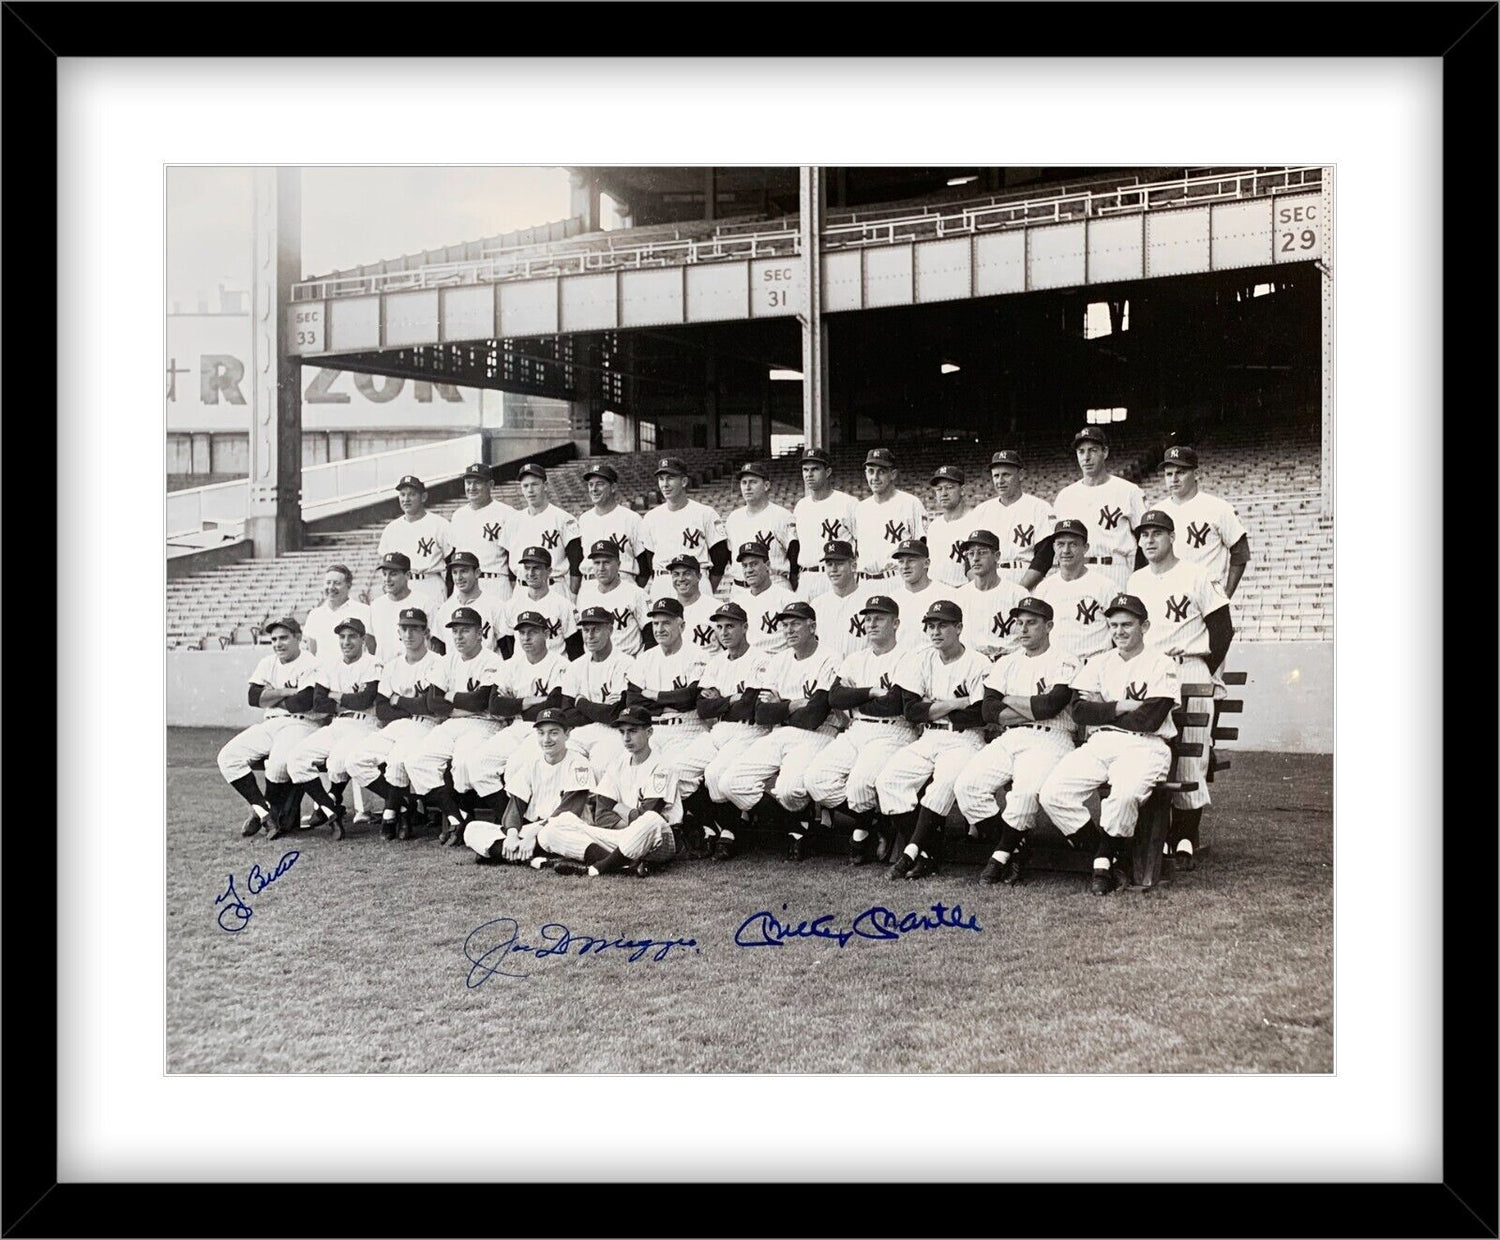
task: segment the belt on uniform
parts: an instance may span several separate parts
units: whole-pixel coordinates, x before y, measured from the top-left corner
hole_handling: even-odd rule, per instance
[[[1167,739],[1155,733],[1144,733],[1117,727],[1113,725],[1100,725],[1094,728],[1095,732],[1107,731],[1140,738],[1146,740],[1155,740],[1165,744]]]
[[[856,714],[852,716],[852,721],[891,726],[910,726],[909,722],[903,718],[887,717],[870,717]]]
[[[896,569],[892,569],[874,573],[861,571],[859,575],[862,580],[888,580],[894,577],[896,573]]]
[[[409,575],[411,579],[420,580],[430,577],[440,576],[441,574],[435,571],[423,571],[421,572],[413,572]]]
[[[497,572],[480,571],[480,578],[498,578],[504,576],[508,576],[508,574]]]
[[[677,715],[670,717],[658,717],[653,719],[653,724],[657,726],[667,726],[683,724],[691,718],[696,718],[696,716]]]
[[[1101,557],[1086,557],[1085,562],[1089,564],[1095,564],[1112,565],[1114,561],[1112,556],[1105,556]]]
[[[922,725],[925,730],[955,731],[956,730],[950,722],[945,720],[936,722],[927,722]]]
[[[351,711],[339,711],[336,717],[342,719],[366,719],[370,718],[369,712]]]
[[[1062,732],[1065,730],[1052,724],[1036,723],[1026,723],[1024,724],[1018,724],[1006,725],[1005,730],[1019,729],[1036,730],[1047,732]]]
[[[799,573],[807,573],[805,572],[819,573],[825,571],[821,565],[811,565],[799,566]]]

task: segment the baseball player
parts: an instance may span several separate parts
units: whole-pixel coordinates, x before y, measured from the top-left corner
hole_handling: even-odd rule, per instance
[[[534,749],[537,735],[534,726],[543,709],[565,709],[562,687],[569,663],[564,653],[549,648],[550,619],[537,612],[521,612],[516,618],[516,654],[502,664],[502,680],[491,693],[488,713],[507,725],[493,735],[458,743],[453,759],[455,785],[466,782],[480,805],[499,823],[505,807],[506,775],[509,764],[521,749]]]
[[[525,863],[534,859],[540,829],[557,814],[583,814],[596,781],[587,760],[568,747],[569,715],[565,709],[548,707],[540,710],[533,725],[535,744],[518,748],[505,774],[510,797],[498,824],[474,819],[464,826],[463,842],[476,852],[476,864]]]
[[[779,627],[778,618],[786,605],[796,597],[785,583],[774,578],[771,570],[769,549],[761,542],[748,542],[738,547],[737,560],[745,584],[732,589],[731,598],[743,607],[749,619],[751,644],[760,650],[771,652],[785,649],[788,643]]]
[[[927,544],[919,540],[906,540],[898,544],[892,554],[899,580],[890,592],[897,600],[903,613],[914,617],[921,614],[933,603],[939,600],[953,601],[953,592],[931,580],[929,573],[929,553]],[[898,644],[910,649],[923,649],[930,644],[930,638],[922,628],[913,624],[909,630],[898,633]]]
[[[802,453],[801,471],[805,494],[794,506],[793,515],[799,546],[804,549],[822,546],[835,541],[854,544],[857,502],[854,497],[832,486],[832,458],[823,449],[809,448]],[[810,602],[829,589],[820,565],[815,563],[799,568],[797,587],[800,597]]]
[[[1133,530],[1145,505],[1143,493],[1137,485],[1110,472],[1108,438],[1103,430],[1093,425],[1081,429],[1072,439],[1082,478],[1060,490],[1052,507],[1058,519],[1077,519],[1091,530],[1089,562],[1118,589],[1122,589],[1138,562]],[[1020,584],[1031,592],[1051,568],[1053,554],[1049,540],[1042,540]]]
[[[867,452],[864,471],[870,495],[856,505],[855,540],[861,577],[866,580],[885,580],[897,575],[895,552],[904,542],[924,540],[928,516],[924,505],[913,495],[897,488],[898,471],[894,456],[889,449],[877,448]]]
[[[382,534],[376,553],[383,558],[393,551],[405,554],[409,564],[409,588],[418,597],[412,605],[421,608],[431,617],[447,595],[445,570],[447,558],[452,549],[451,528],[444,518],[426,510],[427,490],[421,480],[413,475],[404,475],[398,482],[396,488],[402,515],[388,524]]]
[[[272,652],[260,660],[249,678],[248,705],[263,710],[262,720],[238,733],[221,748],[216,759],[223,778],[251,807],[242,829],[243,836],[253,836],[268,824],[272,839],[284,834],[294,823],[287,760],[298,744],[323,723],[323,716],[314,712],[315,688],[319,667],[317,658],[301,648],[301,626],[290,616],[269,624]],[[261,794],[249,762],[265,760],[265,794]]]
[[[579,618],[584,655],[568,664],[562,686],[564,701],[575,712],[575,725],[571,731],[569,745],[586,757],[599,775],[623,753],[622,738],[613,725],[614,717],[625,704],[627,691],[635,669],[633,658],[613,648],[614,616],[605,608],[593,607],[584,609]]]
[[[644,591],[635,581],[622,578],[621,551],[611,539],[600,539],[591,544],[589,560],[592,571],[591,575],[586,575],[578,594],[576,609],[579,615],[588,608],[603,608],[614,617],[613,646],[622,653],[633,657],[653,642],[646,617],[648,602]]]
[[[682,605],[685,640],[702,652],[705,658],[717,648],[717,634],[711,617],[717,606],[717,601],[712,595],[701,593],[702,577],[699,562],[695,557],[684,553],[673,557],[666,566],[675,598]]]
[[[357,617],[346,617],[337,625],[337,654],[321,658],[315,680],[315,703],[318,713],[332,716],[328,726],[314,730],[298,743],[287,759],[288,777],[299,792],[307,794],[317,806],[307,823],[310,828],[331,822],[334,840],[343,839],[346,811],[342,797],[349,782],[348,755],[378,727],[374,711],[382,668],[368,651],[366,625]],[[326,791],[318,772],[320,765],[326,769],[330,785]]]
[[[1049,603],[1054,610],[1054,624],[1050,642],[1082,662],[1113,648],[1105,609],[1113,593],[1111,582],[1087,563],[1088,527],[1079,520],[1068,518],[1056,522],[1050,539],[1057,570],[1036,585],[1035,595]]]
[[[663,751],[671,759],[679,752],[684,752],[706,729],[695,709],[707,657],[703,650],[684,638],[683,604],[676,598],[658,598],[647,613],[657,644],[637,657],[627,705],[645,705],[654,720],[654,726],[669,729],[659,734]]]
[[[1182,559],[1202,567],[1211,579],[1218,583],[1226,598],[1232,598],[1250,558],[1248,534],[1233,507],[1226,501],[1201,490],[1198,481],[1198,455],[1192,447],[1173,445],[1166,448],[1162,467],[1167,495],[1156,507],[1171,517],[1177,527],[1185,531],[1185,540],[1174,551]]]
[[[575,599],[581,578],[582,544],[579,523],[570,513],[549,502],[546,468],[534,463],[527,463],[518,472],[519,485],[525,506],[507,519],[506,547],[514,573],[524,551],[539,547],[548,553],[548,580],[552,589],[570,602]]]
[[[943,465],[935,470],[930,480],[937,512],[928,522],[926,540],[932,554],[930,571],[934,580],[955,590],[964,585],[968,577],[968,566],[963,548],[968,532],[974,528],[973,509],[964,496],[965,472],[957,466]]]
[[[832,540],[824,544],[822,552],[823,588],[810,599],[817,618],[820,647],[841,658],[864,645],[866,626],[860,607],[869,592],[862,587],[856,567],[856,558],[852,544],[846,540]]]
[[[805,783],[812,802],[832,812],[835,822],[848,818],[851,830],[850,863],[860,866],[873,859],[878,775],[895,754],[918,739],[916,729],[904,716],[904,703],[897,681],[898,669],[910,652],[898,645],[899,605],[888,595],[871,595],[865,599],[859,612],[869,643],[844,655],[829,695],[830,708],[847,713],[851,726],[815,756],[805,772]]]
[[[400,613],[404,610],[418,605],[418,599],[409,587],[411,562],[405,552],[393,551],[384,554],[377,567],[382,581],[382,592],[370,604],[370,633],[374,640],[374,654],[382,664],[399,656],[404,650],[399,622]]]
[[[753,742],[723,776],[721,787],[729,802],[747,816],[768,796],[788,816],[788,859],[799,862],[806,857],[808,824],[798,818],[810,805],[805,776],[814,757],[835,738],[844,720],[830,711],[828,694],[838,675],[838,658],[820,648],[812,606],[801,599],[788,603],[778,618],[788,640],[787,648],[768,657],[755,714],[756,723],[771,730]],[[715,846],[716,858],[722,851],[733,855],[734,821],[728,818]]]
[[[1145,604],[1130,594],[1118,594],[1106,606],[1114,649],[1087,662],[1072,683],[1077,698],[1071,707],[1074,721],[1093,728],[1086,742],[1061,758],[1043,783],[1038,798],[1049,819],[1076,849],[1095,851],[1089,890],[1097,896],[1107,896],[1121,883],[1114,869],[1117,848],[1133,836],[1140,806],[1171,769],[1170,742],[1177,732],[1171,716],[1178,699],[1177,665],[1163,653],[1146,647],[1144,638],[1149,625]],[[1092,823],[1085,801],[1107,783],[1111,790],[1101,803],[1100,825]]]
[[[780,505],[770,501],[771,476],[768,466],[758,463],[747,463],[739,471],[738,482],[743,504],[725,517],[725,528],[729,544],[736,547],[758,542],[767,548],[771,579],[780,584],[795,588],[800,546],[797,528],[790,512]],[[742,574],[732,582],[736,589],[743,590],[747,584]]]
[[[1044,600],[1026,595],[1013,608],[1018,649],[1014,656],[1000,660],[986,679],[982,714],[986,725],[1005,729],[965,765],[954,786],[957,804],[967,824],[995,848],[979,875],[981,883],[1017,885],[1022,879],[1018,850],[1036,820],[1039,790],[1057,762],[1073,749],[1074,723],[1068,708],[1072,698],[1071,683],[1081,667],[1077,658],[1049,644],[1054,611]],[[997,794],[1009,785],[1002,812]]]
[[[1207,781],[1212,741],[1213,698],[1228,695],[1218,674],[1234,634],[1228,600],[1219,584],[1204,568],[1175,556],[1175,524],[1170,514],[1154,508],[1141,516],[1137,529],[1140,547],[1149,565],[1131,575],[1129,592],[1144,602],[1151,624],[1146,637],[1147,645],[1177,661],[1179,685],[1212,685],[1212,696],[1193,696],[1186,701],[1185,712],[1207,714],[1209,725],[1183,729],[1182,741],[1203,746],[1200,756],[1180,758],[1178,777],[1198,784],[1196,790],[1172,794],[1172,829],[1179,868],[1190,870],[1195,867],[1202,811],[1211,802]]]
[[[412,831],[411,814],[403,813],[408,786],[405,762],[417,751],[436,722],[429,689],[449,690],[447,661],[427,646],[428,618],[423,610],[413,607],[402,610],[399,617],[403,646],[402,654],[384,663],[375,707],[381,727],[351,751],[346,762],[351,779],[381,796],[385,803],[381,821],[382,839],[409,839]]]
[[[954,783],[966,764],[984,745],[982,711],[983,685],[992,667],[987,659],[963,645],[963,610],[949,599],[932,602],[921,621],[929,645],[908,655],[897,668],[896,683],[902,695],[904,717],[919,728],[919,737],[891,757],[877,776],[876,787],[880,808],[890,825],[893,861],[887,877],[918,879],[936,871],[941,851],[944,821],[954,806]]]
[[[435,628],[446,634],[450,628],[449,621],[458,609],[465,608],[476,612],[481,617],[480,631],[481,645],[488,650],[498,650],[501,635],[506,631],[506,600],[490,592],[495,584],[494,577],[482,577],[478,556],[470,550],[457,550],[451,556],[450,567],[454,590],[436,613]],[[445,642],[440,643],[430,636],[429,643],[440,653],[447,653]]]
[[[520,565],[523,588],[517,590],[506,604],[500,640],[501,653],[508,659],[512,656],[516,642],[516,629],[522,613],[543,616],[547,622],[549,648],[557,652],[565,652],[568,658],[575,658],[582,654],[582,641],[578,634],[573,601],[551,584],[552,558],[548,550],[539,546],[526,546],[513,558],[513,562]]]
[[[371,623],[370,605],[352,597],[353,575],[350,569],[341,564],[334,564],[326,571],[323,585],[324,601],[311,609],[303,626],[304,639],[302,644],[323,662],[336,657],[340,649],[340,642],[336,630],[338,625],[348,618],[358,618],[367,632]]]
[[[678,827],[684,817],[675,779],[663,757],[652,749],[652,717],[644,707],[627,708],[613,721],[621,736],[623,751],[598,780],[592,821],[586,821],[578,812],[556,812],[539,828],[537,847],[560,858],[551,867],[557,874],[597,876],[626,870],[641,878],[671,862],[682,852],[682,837]]]
[[[701,857],[714,853],[719,829],[726,824],[732,832],[740,817],[737,807],[731,806],[721,784],[725,774],[754,742],[768,733],[769,728],[755,723],[755,711],[765,679],[766,652],[752,648],[747,639],[748,615],[737,602],[725,602],[713,614],[720,648],[709,658],[701,678],[696,712],[708,727],[686,750],[673,755],[675,772],[691,821],[690,852]],[[726,845],[722,859],[732,855]]]
[[[453,639],[445,676],[447,691],[434,686],[429,697],[433,715],[439,722],[429,730],[404,764],[410,789],[439,810],[443,824],[438,839],[440,845],[459,842],[463,818],[460,799],[473,801],[466,771],[453,765],[458,745],[470,746],[497,733],[501,722],[487,713],[491,696],[507,675],[500,655],[484,643],[484,619],[474,607],[455,608],[446,624]]]
[[[998,570],[999,539],[991,530],[980,528],[971,531],[962,542],[962,550],[970,567],[971,579],[956,591],[955,598],[966,618],[967,645],[992,661],[1014,650],[1018,643],[1015,628],[1017,621],[1012,613],[1015,606],[1024,596],[1024,592],[1011,581],[1001,577]]]
[[[626,580],[638,585],[650,580],[649,568],[644,572],[639,559],[644,548],[642,518],[630,508],[620,504],[617,497],[619,478],[617,471],[609,464],[595,464],[582,475],[592,506],[578,517],[578,524],[583,546],[591,549],[606,541],[615,548],[620,570]],[[585,583],[597,575],[598,567],[591,550],[589,557],[582,563],[582,573]]]
[[[670,575],[670,564],[681,556],[689,556],[701,563],[705,552],[711,561],[706,589],[709,594],[715,594],[729,562],[729,548],[724,524],[714,509],[688,497],[689,477],[685,464],[677,457],[662,457],[656,472],[656,482],[665,502],[647,512],[642,521],[645,549],[651,553],[654,573],[658,578]]]
[[[476,559],[478,587],[493,603],[504,604],[513,592],[507,545],[507,527],[516,510],[508,505],[494,500],[492,495],[493,479],[491,468],[481,462],[467,467],[462,477],[467,503],[455,512],[450,523],[450,537],[454,550],[468,552]]]
[[[1054,527],[1056,520],[1050,504],[1024,489],[1024,464],[1022,454],[1016,449],[1002,449],[992,454],[990,468],[994,496],[978,506],[974,514],[974,525],[995,532],[1001,541],[998,566],[1003,578],[1019,584],[1031,564],[1038,545]]]

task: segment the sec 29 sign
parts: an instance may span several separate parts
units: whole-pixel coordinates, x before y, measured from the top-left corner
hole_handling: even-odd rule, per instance
[[[1273,204],[1273,242],[1274,262],[1295,262],[1321,259],[1323,255],[1324,232],[1327,222],[1323,218],[1325,208],[1321,195],[1307,195],[1294,198],[1277,198]]]

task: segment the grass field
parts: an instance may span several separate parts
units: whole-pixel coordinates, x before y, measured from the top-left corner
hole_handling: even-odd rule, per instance
[[[735,1072],[1331,1072],[1333,1063],[1331,758],[1320,756],[1237,753],[1204,820],[1212,851],[1197,871],[1153,892],[1090,897],[1078,875],[1037,874],[1021,889],[980,888],[968,866],[918,883],[887,883],[881,866],[854,870],[830,856],[794,866],[766,853],[722,865],[692,861],[650,878],[569,879],[528,870],[475,866],[470,850],[382,841],[372,825],[335,844],[325,828],[277,841],[239,837],[244,805],[223,783],[213,761],[225,730],[169,730],[167,1069],[172,1072],[730,1071]],[[732,939],[746,916],[765,908],[785,921],[831,914],[842,929],[870,905],[929,912],[933,901],[959,906],[981,929],[929,929],[888,941],[790,939],[782,947],[737,948]],[[512,953],[500,967],[524,977],[472,975],[464,941],[477,926],[512,917],[523,941],[551,921],[580,936],[697,940],[631,963],[623,949],[542,959]],[[237,934],[220,930],[215,902],[230,878],[254,914]],[[251,895],[248,871],[272,872],[290,848],[300,855],[272,886]]]

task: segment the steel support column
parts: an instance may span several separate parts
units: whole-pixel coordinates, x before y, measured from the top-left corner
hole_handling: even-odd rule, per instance
[[[827,330],[822,316],[821,249],[826,197],[826,171],[820,167],[803,166],[799,169],[800,191],[800,236],[804,309],[798,316],[802,329],[803,417],[805,445],[809,447],[829,447],[831,439],[828,396],[826,380]]]
[[[286,328],[293,284],[301,278],[300,227],[300,170],[293,168],[260,168],[253,172],[253,244],[250,432],[249,437],[249,479],[246,530],[257,558],[270,558],[302,548],[303,537],[301,506],[302,442],[300,361],[292,355]]]
[[[1323,261],[1319,265],[1321,329],[1321,513],[1330,518],[1333,514],[1332,486],[1334,467],[1334,329],[1333,168],[1325,167],[1321,172],[1323,249]]]
[[[714,167],[708,167],[704,170],[704,214],[702,218],[707,221],[717,220],[716,207],[716,176]]]
[[[572,214],[583,218],[583,231],[590,232],[598,230],[600,226],[600,186],[597,178],[573,171],[570,175],[570,210]]]

